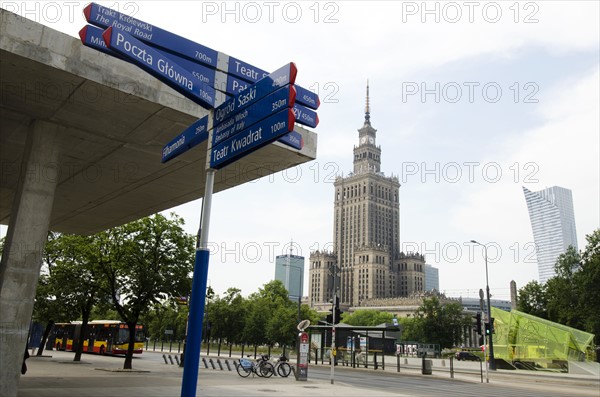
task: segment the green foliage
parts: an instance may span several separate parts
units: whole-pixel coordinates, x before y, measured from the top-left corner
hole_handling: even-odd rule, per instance
[[[546,285],[547,297],[547,311],[549,320],[575,328],[582,329],[583,325],[580,310],[578,303],[579,300],[580,286],[576,284],[575,275],[578,271],[580,267],[580,255],[573,247],[569,247],[565,253],[560,255],[555,266],[556,276],[547,281]]]
[[[580,313],[584,316],[582,322],[584,330],[589,332],[595,334],[595,341],[596,345],[600,345],[600,228],[591,234],[586,236],[587,243],[585,251],[581,254],[581,268],[576,281],[579,285],[580,291],[579,301]]]
[[[402,326],[402,340],[407,341],[418,341],[423,338],[421,338],[420,330],[417,323],[418,323],[415,318],[399,318],[399,322]]]
[[[152,310],[139,319],[146,326],[146,336],[154,340],[172,340],[176,341],[185,339],[185,334],[187,321],[188,309],[188,305],[178,305],[171,301],[165,301],[164,303],[154,306]],[[169,335],[165,334],[165,330],[172,330],[173,334]]]
[[[534,280],[530,282],[520,289],[518,294],[517,305],[518,310],[538,317],[546,319],[548,318],[547,307],[547,296],[546,285],[540,283]]]
[[[183,231],[183,219],[173,213],[170,220],[162,215],[157,214],[106,231],[98,234],[99,242],[94,252],[97,267],[106,281],[106,291],[111,298],[111,304],[124,322],[128,323],[130,329],[134,329],[141,316],[150,310],[152,306],[159,304],[164,300],[176,296],[188,296],[192,284],[189,275],[193,269],[194,251],[194,238]],[[131,369],[134,333],[130,332],[129,348],[123,369]]]
[[[391,313],[383,312],[375,310],[367,309],[356,310],[356,311],[352,313],[344,313],[342,316],[342,322],[349,325],[360,326],[376,326],[383,323],[392,323],[393,319],[393,315]]]
[[[171,297],[188,295],[191,287],[190,273],[193,269],[194,247],[194,238],[182,231],[183,220],[175,215],[168,219],[158,214],[151,217],[144,218],[99,234],[100,242],[96,254],[99,269],[107,281],[107,292],[111,295],[114,307],[124,322],[137,322],[141,314],[147,312],[151,306]]]
[[[210,340],[224,340],[228,343],[243,343],[253,345],[294,345],[297,332],[298,310],[297,302],[289,301],[288,292],[280,281],[271,281],[247,298],[242,297],[239,289],[233,288],[228,289],[223,298],[217,297],[207,302],[206,311],[207,315],[205,322],[209,321],[211,325],[209,336],[206,332],[205,337],[210,336]],[[300,309],[300,320],[308,319],[315,324],[319,318],[318,313],[303,304]]]
[[[418,342],[438,344],[443,348],[449,348],[457,345],[461,343],[463,329],[469,326],[471,322],[470,317],[464,315],[461,303],[453,303],[442,305],[437,297],[423,300],[423,304],[416,311],[414,317],[414,322],[411,324],[409,332]]]
[[[556,276],[547,281],[545,285],[541,286],[534,281],[529,283],[519,291],[518,307],[521,311],[565,325],[595,334],[596,338],[596,344],[600,343],[600,288],[597,287],[600,283],[600,228],[591,234],[586,236],[587,244],[585,250],[579,253],[572,247],[559,257],[555,266]]]

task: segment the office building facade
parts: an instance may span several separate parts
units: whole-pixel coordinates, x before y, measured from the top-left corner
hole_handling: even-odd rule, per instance
[[[424,291],[439,291],[439,269],[428,264],[425,264],[425,286]]]
[[[556,186],[538,191],[531,191],[524,187],[523,188],[531,223],[536,250],[540,283],[544,283],[555,275],[555,265],[559,256],[571,246],[578,250],[572,194],[570,190]]]
[[[279,280],[283,283],[289,294],[290,299],[296,302],[302,298],[303,289],[305,258],[297,255],[293,255],[291,254],[277,256],[275,266],[275,280]]]

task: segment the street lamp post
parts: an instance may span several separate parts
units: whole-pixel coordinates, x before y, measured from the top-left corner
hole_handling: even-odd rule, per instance
[[[478,242],[474,240],[471,240],[471,244],[472,243],[482,246],[484,249],[485,264],[486,272],[486,283],[487,305],[488,329],[490,330],[489,341],[489,367],[491,371],[496,369],[495,363],[493,346],[492,329],[491,304],[490,303],[490,293],[488,277],[488,261],[487,248],[485,245]]]

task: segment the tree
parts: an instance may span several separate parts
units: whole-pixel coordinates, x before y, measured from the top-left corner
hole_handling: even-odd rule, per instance
[[[236,288],[228,288],[223,299],[227,306],[224,315],[227,319],[226,323],[227,323],[224,336],[229,344],[234,343],[241,343],[244,328],[246,320],[246,300],[241,295],[241,290]]]
[[[64,235],[50,232],[46,243],[43,257],[44,261],[44,269],[47,273],[41,275],[37,286],[33,317],[37,321],[46,322],[46,327],[38,355],[41,355],[49,333],[56,321],[68,321],[76,319],[82,319],[81,329],[85,329],[90,317],[91,310],[100,298],[100,285],[102,281],[93,265],[93,261],[90,257],[91,248],[94,243],[94,237],[70,235]],[[80,361],[83,348],[83,335],[74,335],[76,340],[74,361]]]
[[[187,322],[188,306],[176,304],[173,300],[167,300],[162,303],[155,305],[145,315],[141,316],[140,321],[145,324],[146,335],[156,339],[163,338],[166,330],[173,330],[171,337],[174,340],[184,340]]]
[[[51,273],[52,267],[55,263],[55,258],[52,250],[49,249],[60,235],[49,231],[48,237],[43,254],[43,262],[42,271],[36,287],[36,293],[32,317],[33,321],[46,324],[40,347],[37,352],[38,357],[42,355],[49,335],[56,321],[68,321],[72,320],[71,314],[67,311],[65,307],[58,302],[51,287],[49,278]],[[0,243],[5,239],[3,238]]]
[[[600,290],[598,286],[600,282],[600,229],[596,229],[592,234],[586,236],[587,244],[584,251],[578,252],[572,247],[559,257],[555,266],[556,275],[543,286],[534,281],[529,283],[519,291],[518,308],[527,313],[555,322],[592,333],[596,335],[596,343],[600,343]]]
[[[575,283],[579,285],[579,301],[580,313],[583,317],[582,321],[583,329],[591,333],[595,334],[595,341],[596,345],[600,345],[600,246],[600,229],[596,229],[592,234],[586,236],[587,244],[585,250],[581,256],[581,266],[579,271],[575,275]]]
[[[297,332],[297,307],[294,305],[281,305],[274,310],[266,326],[266,336],[270,344],[278,343],[280,346],[293,345],[294,343]]]
[[[135,329],[141,315],[145,314],[154,305],[170,297],[188,295],[191,287],[190,274],[193,268],[194,248],[194,237],[185,233],[182,228],[183,219],[173,214],[170,219],[158,214],[151,217],[144,218],[98,234],[99,242],[96,247],[95,257],[97,261],[97,266],[106,280],[106,291],[111,297],[111,304],[129,328],[129,346],[123,369],[131,369],[135,337]]]
[[[342,322],[349,325],[360,326],[375,326],[384,323],[392,323],[393,319],[393,315],[391,313],[383,312],[371,309],[361,309],[357,310],[351,314],[345,312],[342,316]]]
[[[540,283],[534,280],[525,285],[523,288],[519,289],[517,301],[517,308],[518,310],[535,316],[546,319],[548,318],[547,307],[548,304],[547,297],[546,285]]]
[[[547,311],[549,320],[575,328],[583,329],[583,319],[586,315],[581,312],[581,308],[579,304],[581,294],[586,292],[581,290],[581,286],[577,284],[574,276],[581,268],[581,259],[580,255],[573,247],[569,247],[566,252],[560,255],[555,266],[556,276],[548,280],[546,284],[547,298]]]
[[[95,266],[95,262],[92,253],[97,240],[95,236],[59,235],[50,241],[46,249],[48,257],[54,257],[54,264],[48,278],[48,285],[56,298],[55,303],[70,313],[72,319],[80,317],[82,321],[80,335],[76,335],[77,341],[75,352],[74,361],[80,361],[83,350],[84,339],[83,330],[87,327],[92,309],[102,298],[102,286],[103,280]]]
[[[420,336],[420,341],[426,343],[440,344],[441,348],[447,348],[455,346],[462,342],[463,330],[471,324],[471,317],[464,315],[462,305],[454,302],[443,306],[437,297],[433,297],[424,299],[422,304],[417,310],[414,315],[414,322],[410,331],[415,336]]]

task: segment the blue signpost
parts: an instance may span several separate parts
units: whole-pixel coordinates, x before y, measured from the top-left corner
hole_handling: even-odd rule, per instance
[[[276,140],[296,149],[303,149],[302,135],[292,129],[296,122],[315,128],[319,121],[315,110],[319,105],[318,95],[294,84],[297,72],[296,66],[291,63],[270,74],[249,64],[95,3],[91,3],[83,10],[87,21],[106,30],[88,26],[80,31],[81,40],[86,45],[136,65],[195,102],[210,110],[208,115],[198,120],[163,147],[162,162],[169,161],[212,136],[208,144],[209,164],[207,168],[205,192],[202,204],[200,232],[196,253],[187,333],[181,396],[191,397],[196,395],[203,321],[209,263],[208,236],[215,171]],[[217,106],[215,96],[219,91],[232,95]]]
[[[297,72],[295,65],[291,63],[265,77],[255,84],[242,91],[239,95],[228,100],[211,112],[208,128],[212,128],[213,136],[218,125],[226,125],[227,120],[246,119],[250,124],[250,119],[259,121],[246,128],[230,136],[214,147],[209,141],[210,166],[207,170],[205,190],[202,207],[200,236],[196,255],[186,343],[181,397],[190,397],[196,395],[205,294],[209,263],[208,234],[215,171],[292,132],[295,121],[294,111],[290,108],[294,105],[295,93],[293,86]],[[287,105],[279,107],[280,111],[272,115],[272,107],[281,100]],[[260,102],[262,98],[275,100],[272,95],[275,91],[283,94],[275,101]],[[257,114],[250,116],[250,110]],[[296,144],[292,136],[291,144]],[[263,104],[272,104],[270,108]],[[178,145],[174,150],[180,149]]]

